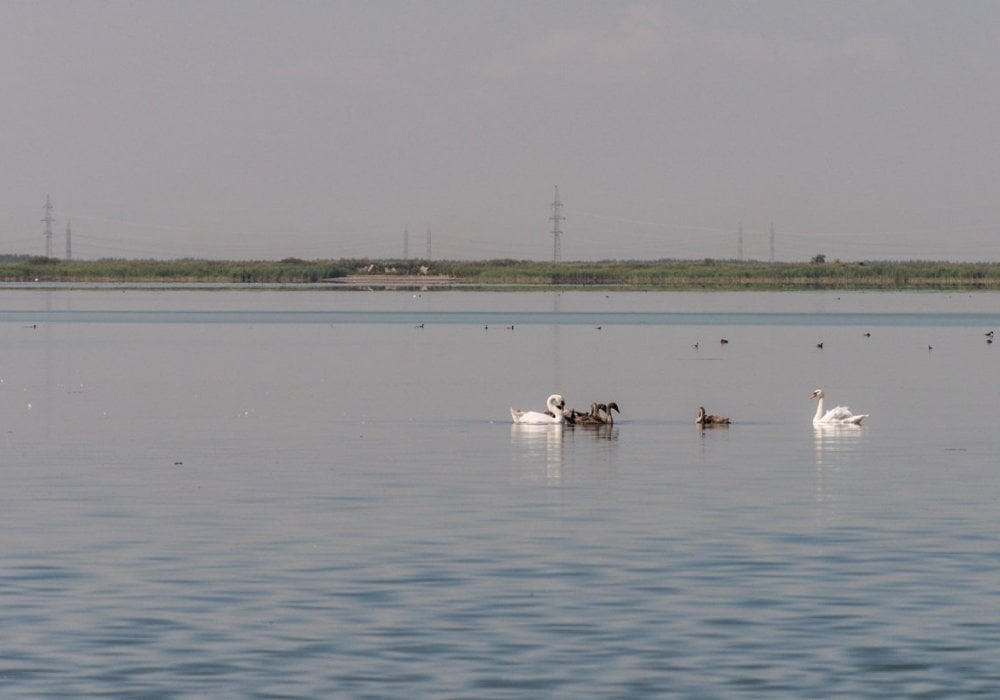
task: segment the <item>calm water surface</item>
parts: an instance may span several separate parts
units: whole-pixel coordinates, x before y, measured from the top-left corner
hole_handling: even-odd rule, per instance
[[[1000,696],[1000,478],[996,410],[1000,341],[988,345],[984,332],[1000,326],[1000,294],[283,292],[277,291],[0,290],[0,388],[4,477],[0,500],[0,692],[7,697],[277,698],[904,697]],[[575,408],[615,399],[623,414],[611,430],[512,426],[507,407],[542,409],[546,395],[559,391]],[[828,402],[872,414],[862,429],[816,431],[809,394],[824,387]],[[732,426],[701,432],[693,423],[698,406],[733,417]]]

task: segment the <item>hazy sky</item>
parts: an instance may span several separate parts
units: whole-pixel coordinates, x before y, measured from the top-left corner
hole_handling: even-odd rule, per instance
[[[423,257],[430,226],[434,258],[552,258],[551,205],[556,184],[563,204],[562,259],[735,258],[741,224],[744,257],[767,260],[773,222],[776,259],[907,259],[1000,260],[1000,2],[802,1],[713,2],[475,1],[178,1],[0,0],[0,253],[43,254],[45,195],[55,204],[54,254],[63,255],[66,222],[71,219],[75,257],[250,258],[401,257],[406,226],[410,257]]]

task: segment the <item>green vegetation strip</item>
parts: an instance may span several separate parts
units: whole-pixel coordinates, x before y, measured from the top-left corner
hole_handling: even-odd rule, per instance
[[[0,280],[7,282],[106,282],[129,283],[152,282],[251,284],[335,284],[380,287],[419,286],[422,278],[441,287],[441,281],[466,288],[598,287],[650,289],[1000,289],[1000,263],[968,263],[909,261],[826,262],[822,255],[807,263],[699,260],[617,261],[548,263],[514,260],[448,261],[344,259],[318,260],[285,259],[279,261],[139,260],[62,261],[45,257],[0,259]]]

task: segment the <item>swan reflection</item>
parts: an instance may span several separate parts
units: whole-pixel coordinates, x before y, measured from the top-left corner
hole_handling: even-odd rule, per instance
[[[816,464],[822,466],[825,456],[831,456],[839,452],[847,451],[859,442],[861,437],[865,432],[864,428],[854,424],[820,423],[813,423],[814,437],[814,452]]]
[[[619,431],[618,427],[613,424],[597,424],[589,425],[573,429],[573,435],[584,435],[595,440],[608,440],[613,441],[618,439]],[[571,427],[576,428],[576,426]]]
[[[814,439],[815,481],[814,487],[815,509],[815,519],[818,527],[825,527],[838,516],[837,498],[839,477],[844,459],[849,453],[854,451],[867,429],[854,424],[816,423],[813,425]]]
[[[560,482],[562,477],[562,454],[563,426],[559,424],[540,425],[534,424],[513,423],[510,428],[511,434],[511,444],[516,447],[526,457],[526,461],[532,464],[544,463],[546,478],[549,482]]]

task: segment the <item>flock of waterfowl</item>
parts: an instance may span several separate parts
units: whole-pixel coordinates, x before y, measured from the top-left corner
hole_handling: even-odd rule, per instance
[[[597,426],[614,424],[613,412],[621,412],[616,402],[601,403],[593,402],[589,412],[584,413],[573,409],[567,409],[565,398],[560,394],[553,394],[548,397],[545,411],[524,411],[511,407],[510,411],[513,422],[517,424],[534,425],[564,425]],[[868,414],[854,414],[845,406],[837,406],[826,411],[824,405],[824,393],[822,389],[815,389],[810,397],[818,401],[813,421],[814,425],[831,425],[860,426]],[[699,406],[695,423],[702,428],[718,426],[728,426],[731,422],[730,417],[706,413],[704,406]]]
[[[617,403],[592,403],[589,412],[581,412],[574,409],[567,409],[565,398],[560,394],[554,394],[548,397],[545,411],[522,411],[511,407],[510,411],[514,423],[533,425],[570,425],[591,426],[614,425],[613,412],[620,412]],[[822,389],[815,389],[810,398],[817,400],[816,410],[812,420],[813,424],[819,426],[860,426],[870,414],[854,414],[847,406],[836,406],[826,411],[824,403],[824,393]],[[694,423],[702,428],[721,426],[728,426],[732,422],[730,417],[706,413],[704,406],[700,406]],[[991,329],[984,334],[988,344],[993,343],[994,333]],[[725,345],[730,342],[725,338],[720,338],[720,344]],[[824,342],[820,341],[815,347],[822,349]],[[864,337],[871,338],[871,332],[865,332]],[[698,348],[697,342],[691,347]]]
[[[567,409],[565,398],[559,394],[553,394],[548,397],[545,411],[526,411],[510,408],[511,415],[514,423],[529,425],[535,425],[566,424],[570,425],[591,426],[614,425],[613,412],[621,413],[618,404],[613,401],[607,403],[591,402],[590,412],[583,412],[572,409]]]
[[[571,410],[567,413],[566,418],[567,422],[574,425],[590,426],[603,425],[614,425],[613,412],[620,412],[617,403],[613,402],[603,403],[592,402],[590,413],[584,413],[575,410]]]

